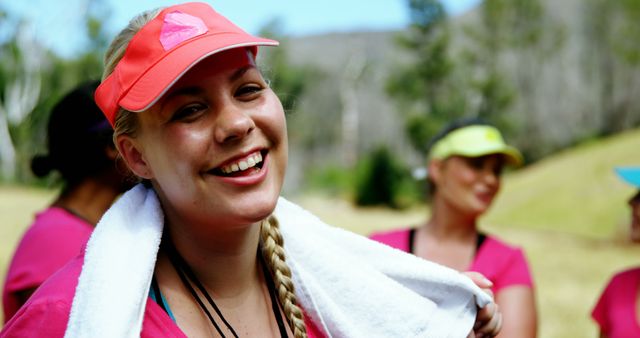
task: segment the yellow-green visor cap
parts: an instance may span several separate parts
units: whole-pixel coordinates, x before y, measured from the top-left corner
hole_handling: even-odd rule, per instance
[[[501,154],[505,157],[507,164],[517,167],[523,165],[523,157],[519,151],[515,148],[506,144],[501,134],[497,128],[491,126],[481,125],[472,125],[455,130],[434,144],[429,155],[429,159],[444,159],[455,155],[467,157],[477,157],[494,154]]]

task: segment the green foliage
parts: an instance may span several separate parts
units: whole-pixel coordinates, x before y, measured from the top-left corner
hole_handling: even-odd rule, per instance
[[[636,65],[640,64],[640,47],[637,41],[637,37],[640,36],[640,3],[636,0],[621,0],[616,2],[617,6],[618,14],[621,19],[617,21],[618,27],[613,43],[614,50],[623,61],[630,65]],[[608,6],[616,6],[610,4]]]
[[[447,24],[446,14],[441,3],[436,0],[409,0],[408,4],[410,11],[411,25],[408,33],[397,38],[399,45],[411,53],[415,61],[391,75],[386,86],[387,92],[398,101],[406,121],[405,126],[410,142],[420,153],[424,153],[427,142],[435,133],[449,121],[463,115],[466,104],[465,99],[451,75],[455,65],[449,55],[449,44],[450,36]]]
[[[310,191],[318,192],[322,192],[332,196],[336,196],[345,197],[349,195],[354,188],[354,171],[346,168],[340,165],[331,164],[321,167],[311,167],[305,174],[305,188]]]
[[[538,152],[540,148],[550,146],[543,134],[545,129],[538,125],[536,110],[541,109],[539,99],[536,93],[539,89],[540,75],[543,71],[543,61],[558,51],[564,40],[564,30],[548,16],[541,0],[484,0],[480,6],[480,21],[465,27],[464,31],[470,42],[462,54],[465,73],[470,74],[466,87],[475,99],[471,114],[482,118],[497,126],[509,139],[514,139],[518,147],[529,154]],[[517,60],[515,66],[509,67],[506,60],[515,56]],[[531,142],[532,138],[538,142]]]
[[[89,1],[90,8],[85,18],[86,31],[89,41],[86,49],[75,57],[70,59],[64,59],[47,50],[35,40],[29,41],[23,37],[25,27],[19,18],[11,17],[1,13],[3,19],[0,23],[0,30],[11,33],[6,35],[6,40],[0,41],[0,104],[5,107],[15,101],[15,97],[6,97],[14,90],[22,90],[22,97],[35,97],[33,106],[20,107],[26,115],[23,119],[15,119],[7,126],[12,145],[6,145],[15,151],[15,166],[12,173],[3,179],[26,183],[35,181],[30,170],[30,159],[37,153],[44,151],[46,140],[46,127],[49,114],[53,106],[63,95],[80,82],[101,78],[102,71],[102,56],[107,45],[108,39],[103,22],[107,19],[109,11],[101,7],[102,1]],[[37,67],[29,66],[34,63]]]
[[[356,204],[360,206],[385,205],[394,208],[403,208],[408,206],[414,202],[419,195],[416,185],[409,172],[393,155],[388,148],[381,146],[371,152],[364,160],[360,162],[356,172],[357,173],[354,199]]]
[[[286,112],[289,113],[295,109],[297,100],[305,93],[306,85],[313,77],[318,75],[317,70],[308,66],[293,66],[287,55],[288,42],[282,31],[281,22],[277,20],[273,20],[261,29],[260,35],[279,41],[280,45],[276,48],[262,48],[260,53],[264,53],[263,61],[267,69],[267,73],[271,86],[280,99]]]
[[[589,37],[582,56],[583,71],[596,88],[595,96],[597,97],[598,109],[602,117],[599,124],[590,133],[602,136],[614,134],[630,127],[640,125],[640,101],[635,89],[638,84],[637,68],[640,64],[640,46],[636,43],[637,37],[640,32],[640,2],[633,0],[610,1],[600,0],[587,0],[583,6],[585,19],[583,23],[584,34]]]

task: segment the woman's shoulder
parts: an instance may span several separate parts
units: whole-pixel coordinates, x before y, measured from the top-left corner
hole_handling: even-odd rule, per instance
[[[374,239],[381,239],[398,237],[407,236],[408,234],[411,229],[410,227],[405,227],[407,228],[398,228],[385,230],[377,231],[372,232],[369,236],[369,238]]]
[[[68,320],[69,314],[80,272],[82,268],[83,258],[84,257],[80,256],[72,260],[43,283],[4,327],[1,336],[24,336],[28,337],[45,334],[45,336],[52,337],[62,336]]]
[[[410,233],[412,228],[407,227],[403,228],[374,232],[368,236],[369,238],[375,241],[397,248],[401,249],[406,251],[408,244]]]
[[[497,252],[501,254],[522,252],[522,248],[514,244],[508,242],[495,235],[491,234],[485,234],[485,239],[483,243],[483,247],[490,249],[492,251]]]
[[[528,264],[526,256],[523,249],[519,246],[507,242],[494,235],[487,234],[484,241],[478,249],[478,253],[475,260],[479,263],[487,263],[496,267],[503,266],[507,267],[510,266],[524,266],[528,269]]]
[[[80,253],[90,237],[92,232],[92,227],[84,222],[65,215],[64,210],[57,208],[49,208],[37,215],[35,221],[24,234],[20,240],[14,253],[11,265],[7,274],[8,281],[18,277],[17,288],[30,287],[41,283],[52,274]]]
[[[54,206],[51,206],[37,213],[35,219],[30,228],[31,229],[36,229],[42,231],[47,231],[53,227],[57,230],[60,230],[60,227],[74,229],[80,229],[90,231],[92,230],[92,226],[85,220],[62,208]]]
[[[506,287],[518,285],[533,287],[533,278],[530,271],[529,265],[523,250],[518,246],[508,243],[493,235],[486,235],[486,238],[480,247],[470,270],[481,272],[494,283],[494,293]]]
[[[609,283],[610,285],[615,284],[624,284],[632,282],[637,282],[640,278],[640,266],[637,267],[629,268],[618,272],[613,275]]]
[[[68,300],[70,303],[73,298],[78,281],[79,276],[81,272],[84,259],[84,255],[79,255],[71,260],[43,283],[33,295],[27,304],[32,301],[36,302],[40,300],[50,299],[63,300]]]
[[[84,244],[91,234],[93,230],[93,226],[80,218],[71,214],[63,209],[56,207],[50,207],[36,214],[34,222],[29,227],[22,237],[21,242],[49,246],[53,245],[56,243],[62,243],[66,246],[72,243],[81,242]]]

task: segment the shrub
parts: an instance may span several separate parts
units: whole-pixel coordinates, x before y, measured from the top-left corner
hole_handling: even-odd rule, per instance
[[[395,159],[392,153],[384,146],[380,146],[371,152],[359,165],[356,173],[355,198],[355,204],[361,206],[386,205],[393,208],[403,208],[408,206],[419,198],[420,194],[419,186],[412,177],[408,169]]]

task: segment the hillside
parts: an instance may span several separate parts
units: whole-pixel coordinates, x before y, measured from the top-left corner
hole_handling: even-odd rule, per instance
[[[640,101],[635,93],[640,83],[636,65],[621,63],[613,48],[598,39],[589,29],[594,18],[588,15],[590,2],[571,0],[556,1],[544,0],[545,12],[541,33],[546,38],[537,46],[517,48],[501,52],[496,58],[497,67],[513,92],[513,102],[506,112],[515,127],[513,131],[506,131],[508,140],[530,155],[528,159],[538,159],[558,150],[594,136],[640,125]],[[354,147],[358,155],[363,155],[379,144],[385,144],[404,161],[413,165],[420,164],[422,154],[416,154],[405,138],[403,116],[395,101],[386,94],[385,85],[388,78],[412,57],[394,41],[404,31],[340,33],[289,38],[282,43],[292,64],[310,66],[320,70],[321,74],[309,81],[306,93],[299,97],[294,111],[289,117],[292,158],[286,191],[295,191],[303,174],[312,166],[331,164],[344,164],[347,153]],[[482,53],[479,42],[473,42],[465,31],[481,29],[479,8],[450,20],[451,35],[450,54],[457,66],[463,64],[462,54]],[[473,82],[474,74],[483,71],[467,64],[456,69],[456,77]],[[471,115],[477,114],[477,93],[461,88],[469,102],[464,114]],[[349,117],[355,126],[346,124]]]
[[[533,165],[507,176],[503,186],[503,190],[490,213],[484,221],[500,229],[510,227],[571,233],[594,238],[626,238],[629,216],[626,201],[636,190],[621,181],[613,171],[615,166],[640,166],[640,130],[634,130],[616,136],[584,144],[551,156]]]

